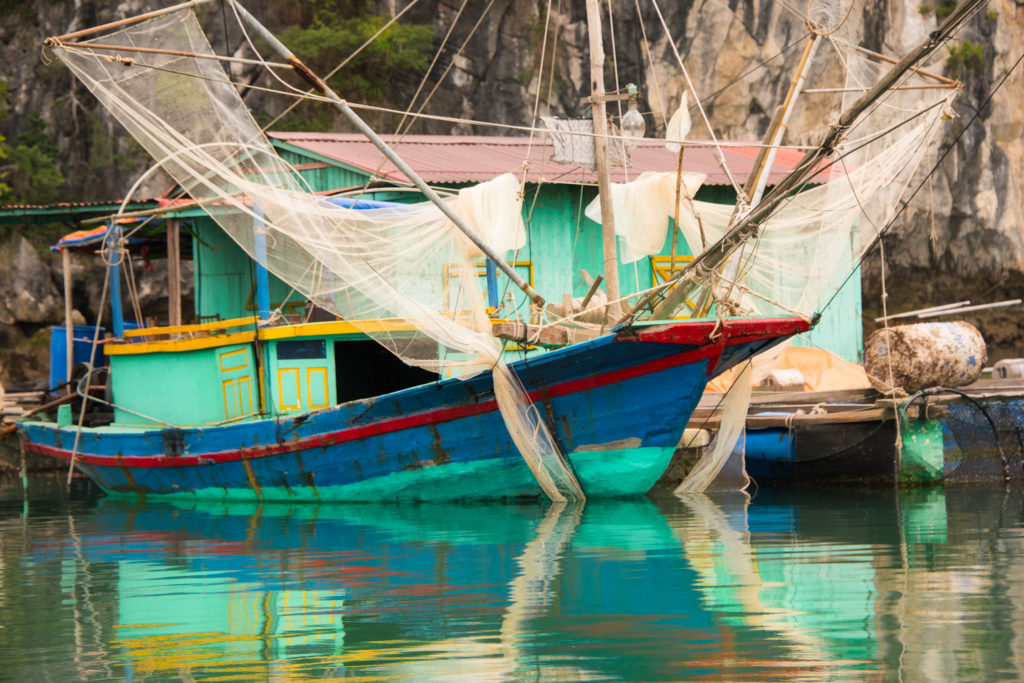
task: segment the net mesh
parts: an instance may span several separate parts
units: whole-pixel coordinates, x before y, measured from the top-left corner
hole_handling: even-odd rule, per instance
[[[247,254],[315,304],[344,318],[405,361],[448,377],[493,368],[495,395],[511,437],[545,493],[554,500],[581,499],[583,492],[518,378],[501,359],[499,342],[492,336],[474,260],[479,256],[474,245],[432,204],[366,209],[342,208],[310,192],[298,175],[274,151],[220,65],[213,59],[136,51],[127,59],[80,47],[59,46],[57,55],[175,180]],[[524,238],[518,182],[505,175],[452,198],[453,207],[492,245],[503,252],[520,246]],[[181,9],[93,39],[102,44],[214,55],[192,11]]]
[[[775,315],[799,314],[809,317],[826,306],[879,235],[895,217],[914,182],[920,179],[922,163],[934,153],[934,140],[941,130],[941,119],[948,115],[949,91],[905,88],[891,91],[860,118],[832,160],[804,190],[791,196],[763,225],[757,237],[744,247],[738,275],[717,291],[729,291],[728,301],[718,300],[719,313]],[[747,386],[733,386],[726,400],[719,434],[676,492],[685,493],[723,487],[720,475],[737,447],[742,451],[742,437],[750,396],[749,385],[770,370],[773,356],[755,358],[753,371],[740,378]],[[733,206],[694,201],[680,207],[678,226],[691,246],[717,242],[735,222],[738,217]],[[891,67],[873,60],[835,36],[830,41],[846,67],[847,81],[842,106],[844,110]],[[692,287],[716,287],[713,276]],[[911,76],[904,80],[903,86],[921,81]],[[725,483],[723,488],[735,488],[734,483]]]

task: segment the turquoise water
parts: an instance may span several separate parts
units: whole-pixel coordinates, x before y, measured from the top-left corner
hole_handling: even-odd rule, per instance
[[[454,680],[987,680],[1024,678],[1024,494],[1004,489],[792,492],[761,490],[754,496],[698,496],[682,500],[590,503],[580,509],[538,505],[245,505],[129,504],[97,498],[82,481],[66,496],[59,480],[35,479],[26,505],[17,482],[4,482],[0,491],[0,678],[15,680]]]

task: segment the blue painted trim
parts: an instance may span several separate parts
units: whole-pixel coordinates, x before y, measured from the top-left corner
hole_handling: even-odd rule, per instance
[[[266,233],[260,229],[265,226],[262,209],[257,206],[253,206],[257,217],[254,221],[254,249],[256,253],[256,294],[259,320],[264,321],[269,320],[271,312],[270,307],[269,280],[267,266],[267,256]]]
[[[488,297],[488,306],[495,309],[499,306],[497,274],[496,265],[493,260],[488,258],[485,263],[486,271],[486,282]]]
[[[124,323],[120,279],[120,256],[117,249],[121,234],[121,228],[115,224],[109,224],[106,235],[106,244],[113,246],[111,262],[109,266],[111,301],[112,331],[115,338],[123,338],[124,332]]]

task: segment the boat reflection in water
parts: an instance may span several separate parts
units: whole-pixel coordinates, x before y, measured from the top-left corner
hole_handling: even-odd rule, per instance
[[[529,505],[291,506],[224,504],[135,506],[108,500],[56,514],[13,514],[2,521],[3,560],[5,581],[6,613],[1,619],[7,670],[21,677],[41,672],[79,678],[123,677],[257,679],[352,678],[614,680],[721,678],[736,680],[966,676],[1022,678],[1024,622],[1024,549],[1019,492],[939,490],[829,493],[761,491],[753,500],[737,495],[676,500],[587,503],[586,507]],[[35,607],[69,628],[36,628],[23,654],[10,638]],[[25,576],[59,576],[48,595],[33,594]]]

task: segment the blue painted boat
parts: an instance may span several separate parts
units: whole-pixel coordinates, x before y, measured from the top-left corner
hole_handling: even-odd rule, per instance
[[[21,423],[24,449],[75,463],[109,494],[177,498],[261,500],[322,500],[343,501],[493,499],[541,496],[541,490],[512,443],[496,405],[490,372],[466,380],[447,379],[316,410],[189,428],[160,428],[156,425],[111,424],[85,428],[42,421]],[[642,496],[666,470],[688,419],[709,379],[808,326],[806,320],[795,318],[699,320],[637,325],[585,342],[512,363],[588,497]],[[227,334],[221,345],[237,341]]]
[[[107,413],[83,426],[85,412],[21,424],[23,448],[76,464],[109,494],[207,499],[344,501],[494,499],[548,496],[555,498],[641,496],[661,477],[708,380],[778,342],[811,327],[801,317],[675,320],[677,305],[655,308],[655,296],[679,285],[685,267],[653,290],[644,290],[634,266],[636,304],[625,319],[611,216],[604,223],[603,258],[609,303],[586,310],[597,285],[576,303],[568,291],[558,312],[534,289],[532,261],[516,260],[525,239],[523,188],[515,176],[505,173],[459,197],[458,212],[249,13],[236,4],[239,18],[315,84],[432,205],[424,208],[364,199],[324,199],[273,149],[228,81],[213,88],[204,66],[214,54],[186,54],[195,69],[131,62],[147,70],[146,82],[94,73],[95,61],[64,50],[59,36],[50,41],[70,67],[198,205],[169,207],[157,219],[173,222],[167,255],[177,254],[177,220],[192,223],[198,324],[125,331],[118,269],[124,260],[124,220],[113,221],[103,237],[109,266],[113,341],[104,345],[109,364]],[[148,54],[197,49],[202,31],[190,10],[171,8],[86,31],[133,44],[159,34],[171,42]],[[564,283],[567,255],[577,248],[578,236],[535,245],[562,258],[553,266]],[[734,246],[692,261],[693,274],[713,272]],[[550,456],[542,466],[525,464],[532,448]],[[496,400],[494,366],[508,385]],[[504,373],[507,360],[526,395]],[[634,322],[641,308],[660,320]],[[560,232],[567,238],[574,223],[562,217]],[[516,409],[531,413],[510,430]],[[666,208],[660,219],[667,230],[673,213]],[[490,333],[508,342],[500,352]]]
[[[771,406],[770,397],[748,415],[744,446],[746,470],[760,484],[796,486],[842,485],[847,486],[872,486],[998,483],[1024,480],[1024,401],[1018,380],[982,380],[961,389],[931,388],[927,393],[927,408],[922,395],[908,403],[897,424],[891,409],[879,407],[875,393],[862,395],[860,402],[825,404],[823,398],[836,395],[832,392],[810,393],[799,403],[792,394],[784,394],[784,406]],[[818,415],[809,414],[815,407],[826,410]]]

